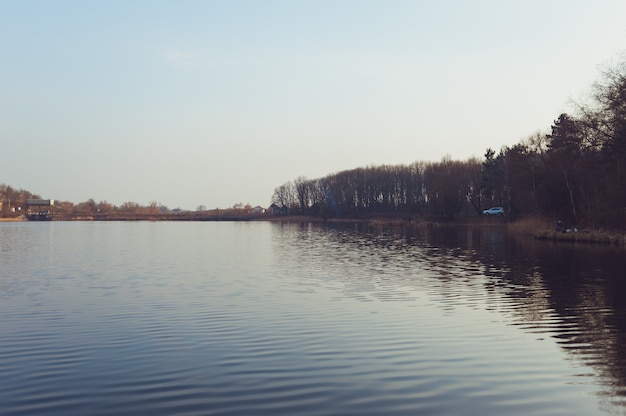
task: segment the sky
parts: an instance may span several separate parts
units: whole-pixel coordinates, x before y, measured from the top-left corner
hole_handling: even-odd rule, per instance
[[[575,103],[584,101],[604,68],[622,59],[626,48],[625,0],[441,0],[433,1],[411,0],[278,0],[169,1],[147,0],[74,1],[0,0],[0,182],[52,199],[79,202],[91,199],[119,204],[129,201],[144,205],[155,201],[172,209],[225,208],[239,203],[268,206],[275,188],[298,177],[319,178],[332,173],[364,166],[441,160],[445,155],[457,160],[483,156],[487,147],[499,150],[539,132],[547,132],[560,113],[574,111]]]

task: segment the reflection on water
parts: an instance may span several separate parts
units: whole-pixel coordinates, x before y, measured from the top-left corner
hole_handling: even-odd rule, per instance
[[[285,245],[299,250],[296,255],[306,260],[303,264],[319,264],[312,269],[323,269],[324,262],[349,262],[354,281],[344,280],[343,290],[356,299],[364,300],[373,299],[398,301],[412,299],[410,294],[428,292],[431,299],[437,299],[444,312],[461,306],[497,312],[509,318],[508,323],[536,336],[538,340],[551,339],[581,366],[582,375],[594,374],[602,388],[599,393],[605,405],[618,406],[611,411],[622,413],[626,404],[626,351],[622,342],[626,332],[626,257],[623,249],[614,247],[554,243],[507,235],[502,229],[484,229],[468,227],[439,227],[418,229],[375,227],[360,225],[326,225],[300,224],[294,236],[295,225],[285,226],[285,233],[280,235],[283,252]],[[377,281],[375,277],[383,277],[393,275],[392,281]],[[334,276],[316,276],[334,283]],[[373,270],[362,269],[362,264],[375,265]]]
[[[500,229],[448,228],[399,229],[371,228],[360,224],[186,223],[54,223],[0,223],[0,414],[164,414],[524,414],[626,414],[626,358],[621,343],[625,333],[624,250],[604,247],[554,244],[510,237]]]

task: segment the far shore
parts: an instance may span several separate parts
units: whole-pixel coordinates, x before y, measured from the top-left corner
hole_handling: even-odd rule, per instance
[[[504,217],[462,216],[449,221],[418,216],[387,217],[382,215],[363,218],[327,218],[312,216],[226,213],[218,215],[213,214],[205,215],[201,213],[191,213],[187,215],[160,214],[152,215],[133,214],[129,215],[103,215],[64,217],[57,217],[52,221],[233,221],[264,221],[290,223],[360,223],[375,227],[396,227],[405,228],[460,226],[481,227],[505,227],[509,232],[541,240],[559,242],[582,243],[621,246],[626,248],[626,233],[581,227],[575,230],[556,231],[551,222],[544,219],[534,218],[529,218],[510,221]],[[12,222],[29,221],[23,216],[18,217],[0,218],[0,222]]]

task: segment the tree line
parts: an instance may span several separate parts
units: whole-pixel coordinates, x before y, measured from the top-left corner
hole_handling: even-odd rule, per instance
[[[498,153],[490,148],[485,151],[483,159],[472,158],[462,161],[453,160],[448,156],[437,162],[417,162],[407,165],[370,166],[337,172],[318,179],[299,177],[276,188],[270,201],[284,214],[318,215],[323,217],[356,218],[374,215],[427,215],[449,220],[462,215],[481,214],[483,209],[500,205],[511,218],[534,215],[561,218],[569,224],[578,224],[606,228],[626,228],[626,60],[616,65],[605,69],[591,90],[591,98],[588,103],[578,103],[573,114],[559,114],[547,134],[536,133],[511,146],[505,146]]]
[[[118,206],[112,204],[106,201],[97,202],[93,199],[75,204],[69,201],[55,201],[54,207],[55,217],[60,218],[76,218],[93,216],[120,215],[154,215],[171,212],[168,208],[155,202],[151,202],[146,206],[133,202],[126,202]],[[23,189],[17,189],[0,182],[0,217],[16,217],[24,214],[26,203],[28,199],[41,199],[40,195],[29,192]]]
[[[154,219],[168,219],[172,218],[185,219],[200,219],[223,216],[230,217],[243,217],[259,213],[248,203],[244,204],[240,202],[228,208],[208,210],[206,206],[200,204],[195,211],[185,210],[178,208],[170,209],[166,206],[155,201],[152,201],[145,205],[130,201],[125,202],[119,205],[115,205],[105,200],[98,202],[92,198],[85,201],[77,203],[69,201],[54,200],[54,218],[58,220],[79,219],[141,219],[145,218]],[[26,209],[26,203],[28,199],[42,199],[39,195],[23,189],[17,189],[0,182],[0,218],[12,218],[24,216]]]

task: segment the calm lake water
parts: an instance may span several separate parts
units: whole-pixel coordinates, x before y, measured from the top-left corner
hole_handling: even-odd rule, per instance
[[[0,414],[5,415],[405,415],[626,415],[626,254],[623,249],[551,243],[509,237],[501,229],[431,228],[411,231],[351,225],[208,222],[55,222],[47,223],[0,223]]]

